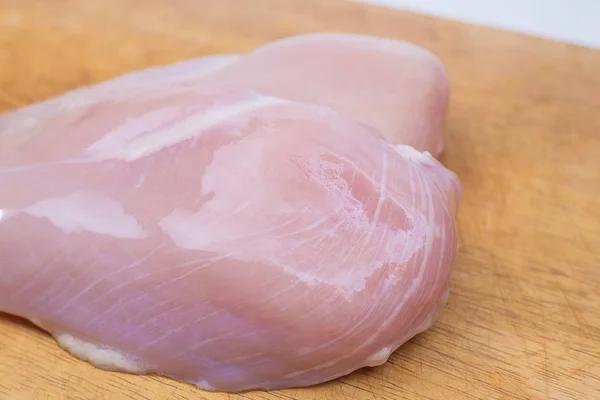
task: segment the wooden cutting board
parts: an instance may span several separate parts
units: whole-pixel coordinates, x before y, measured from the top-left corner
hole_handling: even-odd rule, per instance
[[[302,400],[369,399],[523,399],[592,400],[600,398],[600,52],[464,24],[336,0],[102,0],[0,0],[0,110],[5,111],[138,68],[163,64],[216,52],[243,52],[276,38],[312,31],[345,31],[406,39],[436,52],[445,64],[451,77],[453,96],[446,128],[447,148],[443,161],[460,176],[465,189],[459,223],[461,246],[453,278],[449,303],[433,328],[405,345],[383,367],[359,371],[344,379],[311,388],[232,395],[207,392],[166,379],[104,372],[77,360],[60,350],[49,336],[14,317],[0,317],[0,400],[62,399],[298,399]]]

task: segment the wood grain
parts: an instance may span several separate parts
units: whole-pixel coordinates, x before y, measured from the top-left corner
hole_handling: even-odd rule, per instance
[[[460,175],[465,190],[459,221],[461,249],[452,281],[450,302],[433,328],[402,347],[385,366],[357,372],[341,380],[311,388],[232,395],[207,392],[166,379],[104,372],[68,356],[46,334],[13,317],[0,318],[0,399],[15,400],[48,399],[211,399],[296,399],[305,400],[352,399],[534,399],[579,400],[600,398],[600,101],[600,52],[498,31],[337,0],[143,0],[0,0],[0,110],[8,110],[135,69],[218,52],[246,51],[271,40],[298,33],[317,31],[344,31],[392,37],[411,41],[435,52],[448,67],[453,93],[446,131],[447,148],[443,161]]]

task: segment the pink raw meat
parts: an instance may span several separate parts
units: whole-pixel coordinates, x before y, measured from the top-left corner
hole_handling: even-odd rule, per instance
[[[462,192],[457,177],[427,153],[383,140],[377,130],[336,109],[272,96],[237,85],[206,85],[193,79],[182,85],[170,74],[149,85],[131,75],[0,116],[0,310],[25,317],[54,335],[61,347],[101,368],[136,373],[157,373],[212,390],[235,391],[312,385],[340,377],[362,367],[382,364],[397,347],[431,326],[448,297],[447,284],[457,248],[454,220]],[[213,77],[242,61],[234,61],[211,73]],[[406,116],[410,130],[418,125]]]

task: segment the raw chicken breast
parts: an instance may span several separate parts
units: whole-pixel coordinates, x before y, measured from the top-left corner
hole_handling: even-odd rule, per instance
[[[426,152],[383,140],[376,129],[333,109],[239,88],[217,90],[201,84],[165,82],[145,85],[111,81],[0,116],[0,310],[27,318],[52,334],[62,348],[100,368],[141,374],[156,373],[212,390],[235,391],[305,386],[334,379],[360,368],[384,363],[391,353],[410,338],[430,327],[447,298],[447,284],[457,248],[454,220],[462,192],[457,177]]]

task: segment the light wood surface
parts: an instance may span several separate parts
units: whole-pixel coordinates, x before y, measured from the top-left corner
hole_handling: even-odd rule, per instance
[[[0,317],[0,400],[52,399],[168,399],[185,400],[248,399],[353,400],[390,399],[522,399],[591,400],[600,398],[600,52],[401,12],[335,0],[105,0],[0,0],[0,111],[4,111],[137,68],[168,63],[215,52],[243,52],[273,39],[310,31],[345,31],[406,39],[436,52],[446,66],[451,78],[453,94],[446,130],[447,149],[443,161],[460,176],[465,189],[459,224],[461,247],[451,285],[450,302],[433,328],[405,345],[383,367],[358,371],[348,377],[312,388],[233,395],[207,392],[166,379],[103,372],[61,351],[50,337],[22,321],[6,316]]]

